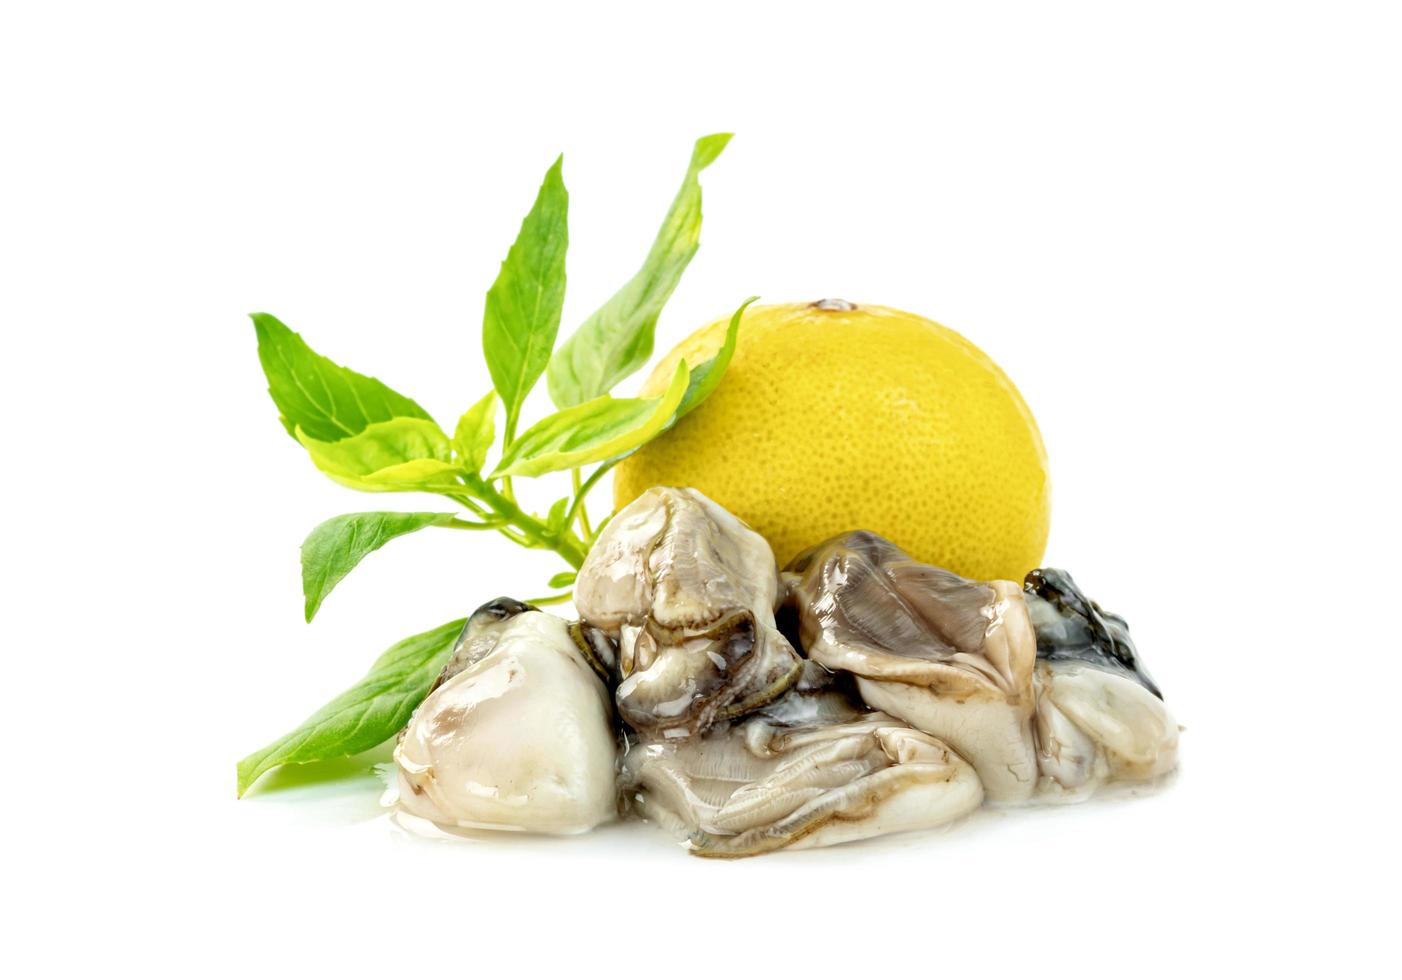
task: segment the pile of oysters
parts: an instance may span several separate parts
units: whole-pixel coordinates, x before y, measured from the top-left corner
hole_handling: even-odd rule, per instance
[[[1151,781],[1175,768],[1178,730],[1130,640],[1126,623],[1086,598],[1067,573],[1051,568],[1032,571],[1024,584],[972,581],[915,560],[876,534],[857,530],[819,544],[780,573],[765,539],[693,489],[653,488],[615,516],[591,550],[574,583],[579,622],[569,622],[508,598],[489,602],[472,615],[438,680],[401,735],[396,750],[402,809],[443,826],[559,834],[578,833],[632,812],[672,832],[701,857],[743,857],[787,847],[813,847],[942,825],[991,803],[1081,800],[1105,783]]]

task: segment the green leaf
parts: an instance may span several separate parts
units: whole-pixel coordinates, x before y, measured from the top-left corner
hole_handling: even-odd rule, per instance
[[[737,342],[739,325],[746,309],[757,300],[758,296],[751,296],[732,315],[722,346],[713,357],[699,365],[691,373],[687,390],[676,414],[676,419],[680,419],[708,398],[719,384],[729,365]]]
[[[309,453],[314,464],[332,479],[354,489],[370,492],[418,490],[430,492],[454,492],[462,488],[455,478],[462,470],[451,460],[451,442],[435,423],[423,419],[399,418],[369,425],[359,435],[333,442],[323,442],[312,438],[299,428],[295,435]]]
[[[524,219],[519,232],[486,299],[483,330],[483,350],[494,385],[505,406],[508,440],[514,433],[522,403],[548,365],[558,330],[566,283],[565,262],[568,240],[567,223],[568,195],[561,175],[562,157],[548,171],[532,208]]]
[[[400,641],[382,654],[365,677],[317,711],[294,730],[237,763],[237,795],[242,796],[262,774],[279,765],[321,761],[351,755],[371,748],[390,738],[404,726],[440,672],[466,620],[461,619]]]
[[[299,427],[312,438],[330,441],[358,434],[371,424],[399,417],[429,419],[429,415],[413,400],[394,391],[379,381],[338,365],[313,351],[299,336],[270,314],[256,313],[251,315],[257,333],[259,358],[269,385],[269,392],[279,411],[283,425],[292,436]]]
[[[545,522],[547,530],[551,533],[557,533],[563,529],[565,517],[572,499],[571,497],[567,496],[559,499],[553,504],[548,513]]]
[[[732,135],[723,133],[703,137],[696,142],[686,176],[668,212],[640,271],[600,308],[556,351],[550,361],[548,380],[550,394],[557,407],[565,408],[589,401],[610,391],[616,384],[643,366],[651,356],[657,319],[698,248],[702,218],[699,174],[721,154]]]
[[[551,588],[562,588],[573,584],[576,580],[577,572],[571,571],[556,574],[549,579],[548,586]]]
[[[485,463],[487,455],[495,439],[494,417],[497,397],[496,392],[492,391],[463,414],[458,422],[452,442],[460,467],[473,474],[479,473]]]
[[[679,362],[666,393],[658,399],[620,399],[604,396],[554,414],[536,424],[505,450],[493,476],[519,475],[534,476],[602,461],[628,453],[650,440],[669,424],[686,391],[689,373],[685,360]]]
[[[327,595],[362,559],[394,538],[428,527],[450,524],[456,517],[451,513],[427,513],[363,512],[342,515],[328,520],[315,527],[302,544],[301,559],[306,621],[310,623]]]

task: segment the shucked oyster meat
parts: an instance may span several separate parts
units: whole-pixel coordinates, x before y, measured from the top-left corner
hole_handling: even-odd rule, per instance
[[[1153,779],[1172,770],[1176,764],[1178,728],[1164,704],[1158,688],[1139,659],[1125,621],[1089,600],[1065,571],[1049,568],[1032,571],[1026,578],[1026,600],[1037,636],[1038,658],[1034,680],[1037,697],[1036,734],[1043,790],[1073,800],[1090,793],[1107,780],[1133,781]]]
[[[799,618],[801,643],[809,657],[826,667],[855,674],[861,698],[868,704],[948,743],[976,768],[989,799],[1014,802],[1027,799],[1036,787],[1038,768],[1032,732],[1035,637],[1019,587],[1010,582],[975,582],[914,560],[890,542],[870,532],[858,531],[834,538],[797,558],[786,575]]]
[[[786,847],[816,847],[891,833],[935,827],[978,808],[984,793],[974,770],[945,744],[882,713],[869,711],[854,702],[821,665],[806,663],[801,681],[778,701],[760,709],[739,723],[696,740],[637,744],[626,754],[623,767],[624,790],[640,814],[689,841],[694,854],[707,857],[743,857]]]
[[[616,743],[608,692],[563,620],[506,598],[482,606],[469,620],[438,682],[415,712],[396,747],[402,808],[442,825],[558,834],[583,832],[616,816]]]
[[[1028,573],[1024,585],[1025,597],[1036,635],[1038,659],[1049,663],[1072,662],[1087,664],[1134,681],[1162,701],[1162,693],[1140,660],[1125,619],[1101,608],[1097,603],[1085,596],[1068,572],[1054,568],[1041,568]]]
[[[740,857],[779,849],[820,846],[947,823],[990,801],[1080,800],[1106,782],[1151,780],[1176,766],[1178,731],[1130,638],[1126,622],[1090,601],[1066,572],[1048,568],[1029,573],[1025,584],[973,581],[917,561],[875,533],[853,531],[815,547],[783,573],[784,628],[774,618],[781,583],[770,548],[759,535],[695,490],[655,488],[621,511],[602,533],[577,574],[575,599],[582,620],[571,624],[509,598],[487,603],[470,618],[443,672],[405,729],[396,750],[403,808],[440,824],[553,833],[582,832],[619,814],[619,803],[683,837],[700,857]]]
[[[778,591],[777,567],[767,541],[695,489],[653,488],[618,513],[601,534],[577,575],[574,600],[585,624],[618,641],[616,705],[624,721],[650,739],[679,739],[697,736],[719,721],[737,717],[780,696],[797,679],[801,660],[775,626],[774,609]]]

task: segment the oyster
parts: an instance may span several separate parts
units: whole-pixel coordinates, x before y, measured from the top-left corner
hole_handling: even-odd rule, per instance
[[[772,551],[762,537],[699,492],[691,489],[653,488],[618,513],[605,528],[580,569],[575,585],[575,603],[587,628],[603,632],[617,642],[617,708],[625,721],[651,740],[695,737],[717,722],[738,716],[778,697],[796,680],[802,663],[785,637],[775,628],[774,611],[779,579]]]
[[[1032,729],[1035,638],[1020,589],[1012,582],[975,582],[914,560],[890,542],[870,532],[857,531],[834,538],[797,558],[785,576],[799,617],[801,643],[810,658],[828,668],[855,674],[860,695],[867,704],[946,742],[975,767],[989,799],[1014,802],[1027,799],[1035,789],[1038,772]]]
[[[398,766],[401,808],[442,825],[559,834],[583,832],[616,816],[617,747],[608,692],[563,620],[509,599],[499,599],[482,607],[469,620],[442,674],[403,732],[393,755]]]
[[[1152,779],[1171,771],[1176,765],[1178,729],[1163,702],[1161,692],[1140,661],[1124,619],[1107,612],[1085,596],[1067,572],[1051,568],[1035,570],[1026,577],[1026,601],[1037,636],[1038,658],[1035,674],[1037,705],[1036,734],[1043,791],[1073,799],[1089,794],[1106,780],[1139,781]]]
[[[626,754],[623,766],[623,788],[641,814],[689,841],[694,854],[707,857],[744,857],[785,847],[806,848],[937,826],[977,809],[984,793],[975,771],[945,744],[882,713],[866,711],[819,665],[809,662],[799,683],[778,701],[751,714],[740,723],[697,740],[637,744]]]
[[[483,604],[471,615],[455,642],[449,659],[429,690],[430,695],[449,680],[490,653],[496,647],[501,631],[499,625],[522,613],[536,611],[536,608],[513,598],[502,596]]]

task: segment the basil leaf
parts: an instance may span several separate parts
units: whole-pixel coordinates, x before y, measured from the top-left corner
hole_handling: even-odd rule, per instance
[[[509,439],[514,433],[522,403],[547,366],[558,331],[566,283],[565,262],[568,241],[567,224],[568,195],[561,175],[562,157],[548,170],[533,206],[528,213],[492,287],[487,294],[483,327],[483,349],[491,377],[506,409],[506,431]]]
[[[298,427],[315,439],[334,440],[358,434],[370,424],[398,417],[430,418],[418,404],[376,380],[338,365],[313,351],[298,335],[270,314],[256,313],[251,315],[257,333],[259,358],[269,385],[269,392],[280,413],[282,424],[292,436]]]
[[[743,303],[732,316],[722,345],[713,357],[697,366],[691,373],[687,390],[675,415],[678,420],[703,402],[718,386],[729,365],[737,342],[739,325],[745,310],[759,298],[753,295]]]
[[[552,505],[546,517],[545,523],[548,533],[557,534],[563,529],[565,517],[572,498],[567,496],[559,499]]]
[[[462,488],[455,478],[462,470],[451,461],[451,442],[435,423],[423,419],[400,418],[368,425],[360,434],[334,442],[323,442],[312,438],[299,428],[295,435],[309,453],[314,464],[332,479],[354,489],[370,492],[421,490],[432,492],[453,492]]]
[[[306,622],[310,623],[327,595],[362,559],[394,538],[431,526],[449,525],[456,517],[451,513],[424,513],[364,512],[341,515],[325,521],[312,530],[301,546],[301,560]]]
[[[686,176],[668,212],[640,271],[600,308],[556,351],[550,361],[548,380],[550,394],[557,407],[565,408],[589,401],[610,391],[616,384],[643,366],[651,356],[657,319],[698,248],[702,217],[699,173],[716,160],[732,137],[724,133],[703,137],[696,142]]]
[[[493,476],[521,475],[532,476],[576,467],[626,454],[650,440],[670,423],[686,391],[689,373],[684,359],[678,365],[666,393],[658,399],[620,399],[604,396],[554,414],[533,426],[505,450]]]
[[[453,436],[453,448],[460,466],[465,470],[474,474],[479,473],[485,463],[486,457],[495,439],[494,417],[497,397],[494,390],[462,414]]]
[[[396,734],[406,723],[440,672],[466,620],[460,619],[398,642],[379,657],[365,677],[317,711],[294,730],[237,763],[237,795],[242,796],[262,774],[279,765],[322,761],[350,755],[372,748]]]

